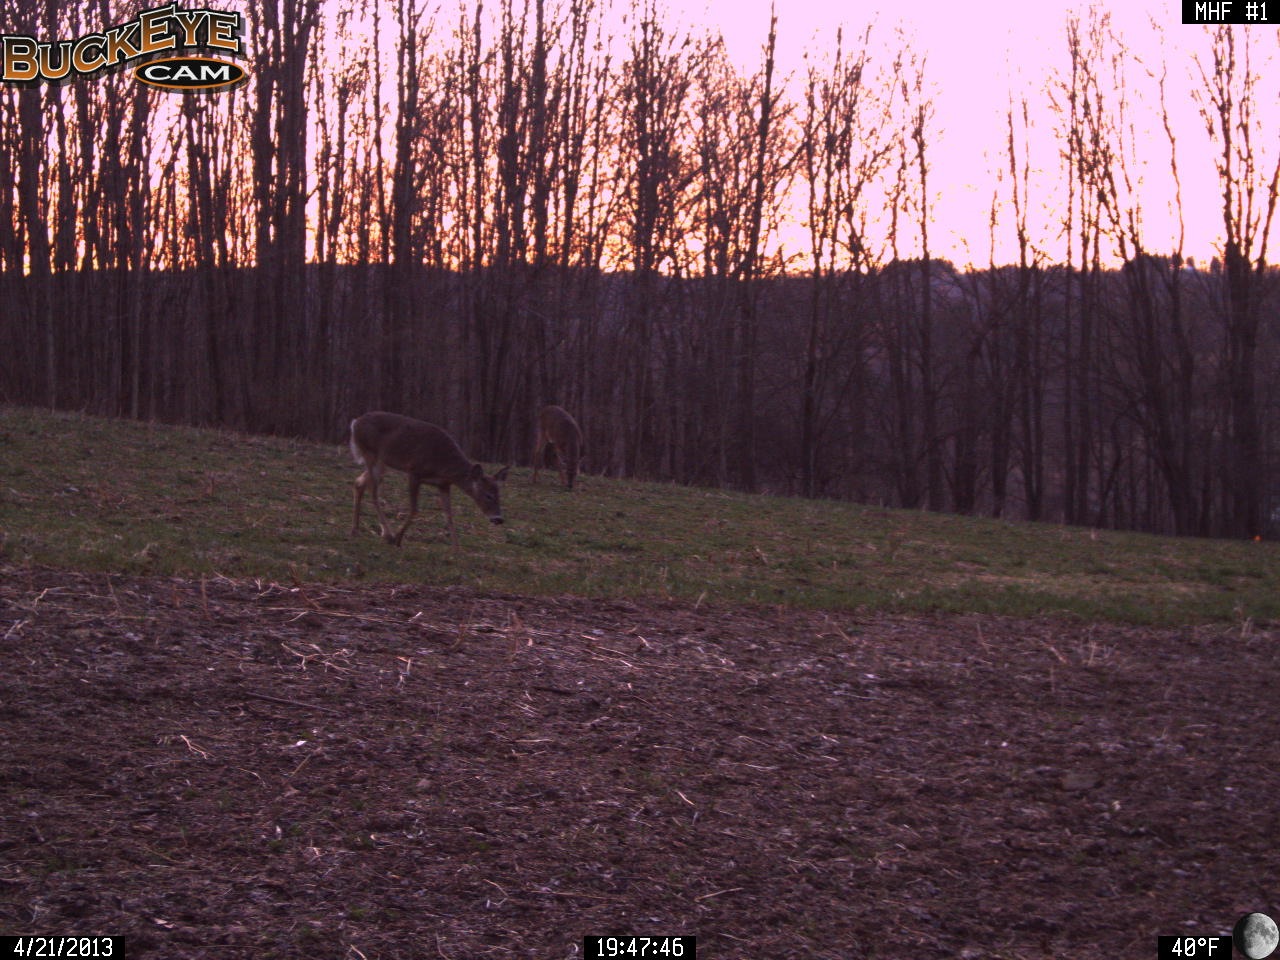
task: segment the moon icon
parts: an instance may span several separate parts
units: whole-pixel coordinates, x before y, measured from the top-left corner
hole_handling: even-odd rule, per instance
[[[1261,960],[1270,956],[1280,944],[1280,930],[1270,916],[1260,913],[1251,913],[1240,918],[1234,927],[1232,936],[1235,946],[1248,960]]]

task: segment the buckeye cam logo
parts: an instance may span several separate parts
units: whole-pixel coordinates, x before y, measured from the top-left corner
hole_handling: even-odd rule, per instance
[[[133,72],[139,81],[157,88],[172,90],[227,90],[247,79],[247,71],[238,64],[213,57],[190,55],[156,59],[156,54],[190,48],[229,55],[244,55],[243,22],[241,14],[207,9],[184,9],[172,3],[141,12],[135,19],[97,33],[88,33],[76,39],[44,42],[23,34],[4,34],[0,81],[18,84],[54,83],[70,79],[92,77],[106,70],[145,60]]]

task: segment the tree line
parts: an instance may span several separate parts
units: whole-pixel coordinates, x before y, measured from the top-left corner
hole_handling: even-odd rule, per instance
[[[559,402],[583,424],[590,472],[913,507],[1187,534],[1246,537],[1277,534],[1277,278],[1265,259],[1280,170],[1264,148],[1258,104],[1273,96],[1244,30],[1208,30],[1197,69],[1201,129],[1177,130],[1165,105],[1168,63],[1138,79],[1124,76],[1126,50],[1096,9],[1064,21],[1067,67],[1048,78],[1059,157],[1032,158],[1028,99],[1009,97],[987,235],[1014,243],[1015,262],[958,269],[932,252],[929,231],[948,161],[935,150],[938,122],[927,63],[903,36],[842,30],[785,76],[776,62],[776,20],[763,26],[757,65],[735,67],[720,36],[678,29],[655,0],[611,12],[594,0],[498,0],[497,4],[272,0],[244,7],[249,84],[216,97],[158,93],[121,72],[60,85],[0,86],[0,400],[338,441],[352,416],[379,407],[439,422],[486,460],[527,459],[540,406]],[[1213,262],[1194,265],[1182,249],[1148,249],[1132,116],[1138,104],[1155,109],[1175,209],[1181,208],[1180,137],[1214,150],[1225,241]],[[103,28],[107,5],[16,0],[0,10],[2,32],[64,38]],[[1050,235],[1035,221],[1053,195]]]

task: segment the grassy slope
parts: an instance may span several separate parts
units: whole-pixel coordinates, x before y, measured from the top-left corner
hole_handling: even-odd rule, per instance
[[[360,578],[465,585],[496,592],[680,598],[726,603],[750,601],[824,608],[1074,615],[1149,623],[1280,617],[1280,544],[1174,539],[1039,524],[1024,524],[585,477],[572,495],[560,489],[550,472],[534,487],[528,470],[515,470],[504,490],[505,527],[491,528],[463,494],[453,497],[462,550],[448,547],[432,488],[424,488],[423,512],[398,551],[377,539],[370,508],[362,537],[349,538],[351,481],[357,472],[345,447],[0,407],[0,561],[88,570],[331,581]],[[393,473],[383,501],[400,510],[406,505],[404,477]]]

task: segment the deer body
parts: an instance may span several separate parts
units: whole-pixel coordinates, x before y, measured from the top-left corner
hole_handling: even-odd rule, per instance
[[[539,414],[538,429],[533,458],[533,483],[537,482],[539,463],[544,461],[545,451],[548,444],[554,447],[561,479],[567,489],[571,490],[577,474],[584,444],[581,430],[572,416],[560,406],[550,405],[543,408]]]
[[[364,414],[351,422],[350,448],[356,463],[364,467],[364,471],[354,482],[354,511],[352,535],[358,533],[361,502],[365,489],[369,487],[380,524],[382,537],[389,543],[400,545],[405,532],[417,513],[419,486],[425,483],[437,486],[451,541],[457,547],[458,541],[451,512],[450,487],[457,486],[471,497],[493,524],[503,523],[499,494],[499,483],[506,478],[509,466],[488,477],[480,464],[472,462],[448,433],[436,425],[397,414],[377,411]],[[409,479],[409,515],[394,535],[384,515],[378,492],[378,486],[387,468],[405,472]]]

